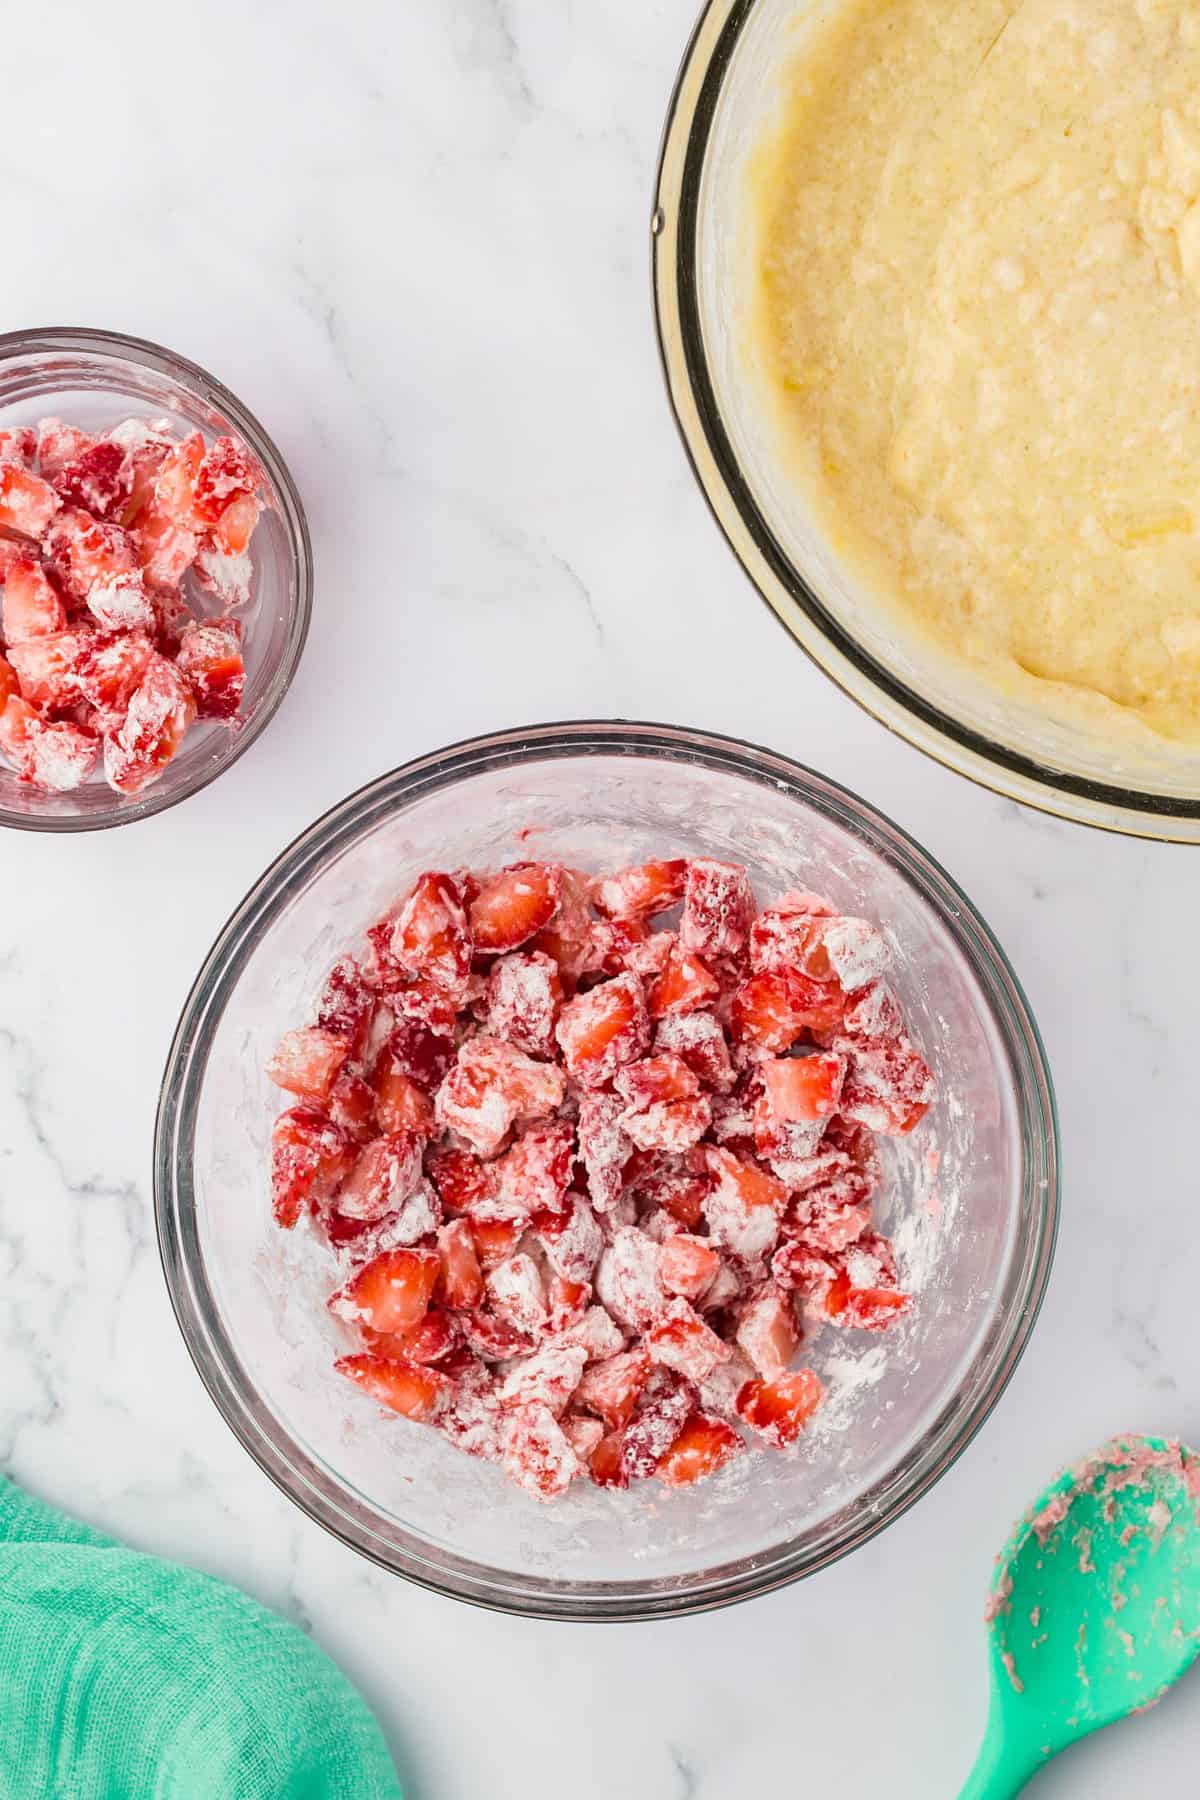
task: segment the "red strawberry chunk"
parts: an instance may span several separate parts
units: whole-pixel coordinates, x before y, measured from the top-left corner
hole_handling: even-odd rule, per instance
[[[211,530],[212,541],[216,548],[228,557],[241,556],[246,550],[262,511],[262,502],[256,494],[243,494],[230,501]]]
[[[117,519],[121,515],[130,495],[132,476],[124,447],[108,439],[100,439],[85,446],[52,477],[53,487],[66,504],[84,509],[96,517],[105,520]]]
[[[373,1077],[376,1116],[382,1130],[388,1133],[406,1131],[415,1132],[424,1137],[432,1137],[436,1131],[432,1101],[418,1085],[391,1065],[385,1051]]]
[[[532,1257],[524,1252],[517,1252],[488,1272],[484,1283],[491,1308],[497,1318],[517,1331],[537,1339],[545,1330],[547,1325],[547,1298],[541,1274]]]
[[[124,793],[136,793],[158,777],[181,746],[185,733],[197,714],[193,697],[176,668],[163,657],[152,653],[144,676],[129,704],[125,719],[116,730],[107,734],[104,741],[105,770],[111,785]]]
[[[843,1013],[841,991],[814,982],[790,968],[751,975],[734,993],[730,1013],[730,1029],[733,1040],[747,1055],[759,1057],[788,1050],[806,1032],[835,1030]]]
[[[574,1163],[574,1129],[568,1121],[543,1121],[527,1126],[505,1154],[493,1166],[496,1177],[488,1192],[476,1201],[471,1209],[474,1217],[528,1222],[536,1213],[562,1213]]]
[[[481,1304],[484,1291],[483,1276],[476,1251],[471,1225],[464,1219],[458,1218],[443,1225],[438,1235],[438,1248],[441,1264],[440,1298],[445,1306],[455,1311],[473,1311]]]
[[[470,909],[470,925],[476,953],[486,955],[515,950],[550,924],[559,906],[561,889],[560,872],[554,865],[532,863],[506,868],[483,884]]]
[[[522,1237],[525,1229],[522,1222],[506,1220],[498,1221],[482,1220],[471,1218],[470,1225],[473,1239],[480,1264],[485,1272],[495,1268],[509,1257]]]
[[[192,494],[192,514],[201,525],[212,525],[218,521],[232,500],[242,495],[252,494],[257,486],[257,477],[247,452],[235,438],[227,435],[216,438],[204,453],[196,473]]]
[[[629,1188],[643,1204],[663,1209],[686,1230],[692,1230],[702,1222],[704,1203],[712,1184],[708,1171],[704,1146],[697,1146],[681,1155],[655,1151],[639,1154],[627,1171]]]
[[[563,1280],[574,1283],[589,1283],[603,1247],[603,1233],[591,1209],[579,1194],[568,1194],[565,1211],[538,1212],[530,1223],[551,1267]]]
[[[673,1014],[685,1014],[709,1006],[720,995],[720,983],[698,956],[677,942],[672,945],[663,971],[651,985],[648,992],[648,1008],[652,1019],[660,1019]]]
[[[670,952],[670,933],[649,934],[642,925],[633,922],[599,919],[592,921],[589,931],[583,973],[609,977],[628,972],[636,973],[646,979],[656,976],[664,967]]]
[[[655,1051],[669,1051],[679,1056],[694,1072],[704,1087],[715,1093],[724,1093],[734,1086],[735,1075],[725,1034],[720,1023],[711,1012],[698,1011],[667,1016],[659,1022],[655,1037]]]
[[[738,1414],[745,1422],[775,1447],[782,1448],[795,1441],[822,1401],[825,1392],[817,1376],[809,1368],[780,1375],[770,1381],[756,1379],[746,1384],[738,1398]]]
[[[64,708],[73,705],[80,697],[79,672],[84,666],[92,641],[84,632],[68,631],[48,637],[39,637],[9,645],[8,659],[17,677],[23,698],[36,708]]]
[[[596,1268],[595,1285],[597,1297],[615,1319],[630,1331],[642,1331],[663,1313],[665,1301],[658,1270],[659,1246],[635,1227],[623,1226],[616,1231],[611,1242],[602,1253]]]
[[[217,601],[222,609],[229,610],[247,605],[252,596],[254,565],[248,553],[233,554],[203,543],[197,551],[192,566],[198,586]]]
[[[422,1423],[432,1423],[451,1399],[452,1389],[445,1377],[435,1371],[404,1360],[368,1354],[358,1354],[340,1358],[334,1368],[391,1410]]]
[[[700,1297],[713,1280],[720,1266],[720,1254],[706,1240],[680,1231],[666,1239],[660,1249],[658,1264],[659,1281],[666,1293],[694,1301]]]
[[[709,1477],[745,1451],[745,1445],[735,1430],[721,1419],[696,1409],[691,1415],[670,1448],[659,1462],[655,1471],[657,1478],[670,1486],[684,1486]]]
[[[423,1320],[432,1300],[441,1267],[438,1251],[415,1248],[387,1250],[360,1269],[329,1301],[330,1310],[347,1323],[365,1325],[375,1332],[392,1334],[409,1332]]]
[[[841,1030],[850,1038],[866,1041],[899,1038],[903,1032],[903,1019],[900,1006],[891,988],[883,981],[875,981],[860,989],[848,1003],[841,1024]]]
[[[755,1163],[738,1157],[723,1148],[708,1148],[706,1160],[715,1184],[704,1202],[711,1238],[748,1263],[768,1255],[778,1241],[780,1220],[788,1199],[785,1187]]]
[[[53,482],[70,463],[80,456],[96,441],[85,432],[54,417],[47,417],[38,422],[36,434],[36,460],[44,475]],[[33,460],[26,455],[23,460]]]
[[[267,1066],[268,1077],[277,1085],[301,1097],[320,1101],[327,1098],[334,1081],[348,1054],[348,1047],[344,1040],[327,1031],[311,1027],[290,1031],[284,1035]]]
[[[657,1466],[673,1445],[694,1409],[696,1393],[694,1386],[670,1369],[660,1366],[654,1370],[639,1397],[634,1417],[624,1429],[622,1441],[622,1457],[626,1475],[631,1479],[645,1478],[655,1473]]]
[[[642,1055],[649,1046],[650,1028],[641,981],[636,975],[624,974],[566,1003],[559,1018],[556,1034],[569,1073],[585,1087],[595,1087],[610,1081],[620,1067]]]
[[[334,965],[325,981],[317,1006],[316,1024],[323,1030],[343,1039],[351,1056],[360,1056],[364,1050],[376,1006],[375,997],[366,986],[357,963],[350,957],[343,957]]]
[[[744,1303],[739,1312],[736,1341],[759,1375],[768,1380],[773,1380],[788,1368],[800,1343],[793,1307],[775,1286],[768,1286]]]
[[[472,1352],[485,1361],[496,1362],[532,1354],[536,1346],[534,1339],[509,1322],[483,1310],[477,1310],[471,1314],[462,1314],[462,1327],[465,1341]]]
[[[576,1391],[587,1361],[587,1351],[577,1345],[553,1343],[544,1346],[516,1367],[501,1384],[499,1397],[502,1405],[508,1407],[543,1406],[557,1419],[561,1416]]]
[[[882,976],[890,965],[891,953],[883,935],[865,919],[841,916],[823,920],[820,930],[820,940],[834,976],[841,987],[847,993],[856,992]]]
[[[434,870],[420,875],[393,923],[388,947],[394,962],[408,975],[432,982],[451,993],[459,992],[470,970],[471,943],[466,916],[457,887],[449,875]]]
[[[396,1333],[379,1333],[368,1327],[361,1327],[361,1335],[369,1350],[376,1354],[396,1359],[404,1359],[422,1366],[447,1364],[461,1347],[461,1335],[457,1321],[448,1312],[431,1310],[411,1329]]]
[[[3,600],[3,626],[5,639],[12,646],[32,639],[62,633],[67,627],[67,614],[63,601],[38,562],[29,557],[21,557],[9,567],[4,577]]]
[[[622,1099],[606,1092],[590,1091],[581,1095],[577,1125],[578,1153],[586,1174],[589,1194],[594,1211],[602,1214],[610,1211],[619,1199],[623,1186],[622,1175],[634,1148],[619,1123],[626,1107]]]
[[[583,1466],[553,1414],[545,1406],[527,1405],[508,1412],[501,1427],[502,1465],[512,1479],[539,1500],[550,1500],[564,1492],[575,1478],[583,1473]]]
[[[560,1421],[561,1429],[581,1463],[590,1464],[591,1459],[605,1435],[604,1428],[600,1420],[573,1413],[566,1413]]]
[[[834,910],[826,902],[818,901],[813,908],[780,903],[777,907],[766,910],[755,919],[750,929],[750,965],[753,972],[760,973],[789,969],[820,982],[830,981],[833,972],[822,943],[822,927],[825,917]],[[817,899],[813,896],[798,896],[800,900]]]
[[[625,1351],[589,1365],[581,1376],[575,1391],[575,1404],[598,1415],[611,1430],[619,1430],[632,1418],[637,1402],[651,1375],[653,1364],[647,1351],[640,1349]]]
[[[516,1119],[542,1117],[554,1111],[561,1103],[566,1088],[560,1069],[533,1061],[510,1045],[482,1035],[461,1045],[456,1063],[437,1092],[435,1114],[441,1125],[458,1132],[481,1156],[492,1156],[500,1149]]]
[[[9,698],[18,694],[18,682],[15,672],[7,661],[0,655],[0,716],[2,716],[7,702]]]
[[[719,1363],[727,1361],[731,1354],[730,1348],[698,1315],[686,1299],[680,1297],[670,1301],[659,1320],[647,1329],[645,1343],[653,1360],[670,1368],[696,1383],[703,1381]]]
[[[13,462],[32,468],[36,455],[37,445],[37,434],[34,429],[27,427],[17,427],[0,430],[0,461]]]
[[[688,865],[682,858],[665,861],[655,861],[625,869],[595,885],[595,902],[599,910],[610,918],[624,920],[642,920],[670,909],[682,899]]]
[[[847,1041],[850,1062],[840,1107],[845,1117],[884,1135],[904,1135],[911,1131],[926,1113],[934,1097],[934,1078],[923,1058],[906,1036],[865,1042]]]
[[[363,1078],[344,1067],[332,1085],[327,1103],[330,1115],[351,1136],[361,1141],[372,1135],[376,1125],[376,1096],[370,1085]]]
[[[133,541],[121,527],[95,520],[80,508],[66,508],[57,515],[45,536],[46,554],[69,594],[85,604],[93,588],[106,586],[138,569]]]
[[[862,1179],[856,1171],[852,1174],[818,1186],[797,1196],[785,1217],[783,1228],[784,1235],[813,1250],[836,1255],[857,1241],[869,1228],[871,1216],[867,1195],[862,1192]]]
[[[563,990],[557,964],[552,958],[540,952],[507,954],[495,963],[488,978],[486,1028],[491,1036],[505,1041],[534,1057],[549,1058],[555,1054],[554,1030],[563,997]]]
[[[235,716],[241,704],[245,682],[245,670],[241,647],[241,627],[236,621],[192,623],[186,626],[181,636],[177,662],[192,688],[200,717],[226,719]]]
[[[587,1351],[589,1362],[605,1360],[621,1351],[626,1343],[625,1335],[602,1306],[594,1304],[587,1306],[582,1316],[564,1335],[567,1340],[580,1343]]]
[[[671,1054],[662,1054],[641,1059],[628,1065],[617,1074],[614,1085],[628,1103],[631,1112],[644,1111],[657,1103],[684,1100],[696,1096],[700,1089],[699,1080],[685,1062]]]
[[[454,1043],[450,1036],[439,1034],[417,1020],[401,1016],[397,1019],[381,1054],[385,1057],[391,1070],[406,1076],[426,1093],[433,1094],[445,1078],[455,1059]]]
[[[42,537],[61,504],[58,496],[48,482],[14,461],[0,461],[0,528],[36,540]]]
[[[389,1004],[397,1020],[404,1019],[419,1023],[439,1037],[454,1037],[457,1023],[457,1005],[469,996],[470,978],[461,995],[452,995],[447,989],[432,982],[416,981],[389,991]]]
[[[131,632],[111,637],[99,635],[80,641],[80,650],[73,667],[74,680],[83,699],[105,715],[124,714],[134,693],[145,675],[153,649],[151,638],[143,632]]]
[[[99,741],[83,727],[67,722],[49,721],[39,718],[25,700],[14,695],[6,701],[0,721],[0,749],[12,762],[22,780],[51,791],[66,792],[81,786],[95,768],[99,753]],[[19,650],[29,646],[14,647],[14,658]]]
[[[362,1150],[337,1195],[337,1210],[347,1218],[374,1221],[397,1211],[421,1188],[423,1140],[413,1132],[379,1137]]]
[[[286,1229],[295,1225],[305,1204],[327,1201],[352,1165],[354,1151],[345,1133],[319,1108],[303,1104],[287,1111],[276,1120],[272,1136],[272,1192],[276,1221]]]
[[[679,931],[680,945],[714,966],[740,967],[747,950],[749,930],[755,913],[754,894],[745,870],[739,866],[711,859],[692,859],[687,866],[683,911]]]
[[[766,1099],[773,1119],[780,1124],[827,1119],[837,1111],[847,1068],[846,1058],[836,1053],[767,1061],[761,1067]]]
[[[632,1063],[617,1075],[615,1085],[629,1103],[620,1121],[624,1132],[638,1149],[682,1153],[698,1143],[711,1124],[711,1107],[706,1098],[698,1095],[699,1081],[687,1064],[674,1055],[665,1054]]]
[[[622,1433],[614,1431],[603,1436],[592,1452],[588,1460],[590,1478],[596,1486],[623,1489],[627,1487],[629,1478],[625,1470]]]
[[[438,1190],[447,1213],[453,1215],[472,1214],[484,1219],[490,1210],[487,1203],[494,1194],[496,1182],[496,1164],[483,1162],[468,1151],[446,1146],[431,1152],[427,1160],[428,1172]]]

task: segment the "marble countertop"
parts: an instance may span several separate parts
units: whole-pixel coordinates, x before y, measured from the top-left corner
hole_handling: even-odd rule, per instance
[[[293,691],[264,739],[215,786],[159,820],[91,837],[4,836],[0,863],[0,1463],[36,1491],[145,1546],[230,1578],[307,1628],[363,1688],[384,1722],[411,1799],[739,1800],[757,1789],[925,1800],[957,1792],[983,1722],[986,1674],[980,1608],[993,1554],[1018,1511],[1059,1464],[1122,1428],[1200,1436],[1194,1264],[1195,960],[1200,861],[1186,850],[1122,841],[1049,820],[973,788],[886,736],[790,648],[721,542],[687,471],[662,392],[650,314],[647,214],[663,107],[692,18],[692,0],[362,0],[350,7],[222,1],[183,11],[126,0],[102,10],[70,1],[9,13],[3,138],[5,326],[67,322],[116,327],[169,344],[219,373],[263,420],[287,456],[310,512],[318,572],[313,632]],[[846,1563],[760,1602],[675,1624],[596,1628],[519,1622],[468,1610],[386,1577],[320,1532],[274,1490],[221,1424],[186,1356],[165,1294],[151,1221],[150,1140],[160,1072],[181,999],[221,922],[280,847],[329,804],[377,773],[442,743],[500,725],[596,714],[669,719],[751,737],[823,768],[897,818],[965,885],[1011,955],[1045,1033],[1061,1106],[1067,1185],[1058,1263],[1045,1313],[1017,1376],[981,1436],[925,1502]],[[1145,1719],[1099,1738],[1039,1778],[1037,1795],[1097,1800],[1191,1775],[1200,1716],[1199,1678]]]

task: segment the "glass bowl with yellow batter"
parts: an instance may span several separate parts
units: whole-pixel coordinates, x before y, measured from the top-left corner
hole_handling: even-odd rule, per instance
[[[670,394],[690,456],[719,522],[756,585],[798,641],[845,688],[888,725],[953,767],[1009,795],[1080,820],[1148,835],[1200,840],[1200,7],[1166,0],[710,0],[689,47],[667,121],[653,226],[657,320]]]

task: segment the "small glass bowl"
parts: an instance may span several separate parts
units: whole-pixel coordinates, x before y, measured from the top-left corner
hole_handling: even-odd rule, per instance
[[[240,401],[202,368],[166,349],[122,334],[79,328],[46,328],[0,334],[0,427],[33,424],[41,417],[57,416],[84,428],[107,429],[129,416],[166,417],[181,434],[199,428],[208,438],[228,432],[245,443],[261,470],[265,508],[250,546],[256,574],[253,600],[237,614],[245,626],[246,687],[241,712],[232,724],[199,720],[161,777],[139,794],[127,797],[114,792],[100,774],[70,793],[48,793],[21,783],[0,757],[0,826],[48,832],[97,830],[149,817],[198,792],[239,758],[265,729],[292,681],[307,637],[312,597],[312,557],[307,524],[298,493],[280,453],[257,420]]]
[[[748,346],[758,248],[747,193],[747,173],[786,88],[782,81],[808,29],[829,13],[823,0],[707,0],[684,57],[665,125],[651,228],[656,320],[669,397],[690,462],[717,522],[754,585],[796,642],[840,687],[882,723],[947,766],[1001,794],[1073,820],[1140,836],[1200,843],[1200,752],[1131,728],[1127,735],[1002,693],[963,659],[949,657],[871,594],[836,557],[800,494],[774,416],[770,383]]]
[[[924,1494],[968,1443],[1005,1386],[1033,1327],[1050,1270],[1058,1207],[1057,1133],[1050,1077],[1026,999],[988,929],[947,875],[897,827],[828,779],[758,747],[683,729],[621,722],[547,725],[461,743],[404,766],[343,801],[286,849],[238,908],[206,960],[184,1009],[164,1074],[155,1145],[156,1216],[167,1283],[191,1356],[226,1422],[279,1487],[326,1529],[382,1566],[449,1596],[545,1618],[634,1620],[729,1604],[810,1573],[863,1543]],[[895,983],[914,1034],[939,1074],[939,1100],[912,1137],[885,1144],[893,1218],[883,1210],[918,1302],[911,1317],[883,1337],[849,1332],[813,1348],[830,1396],[794,1455],[754,1451],[696,1489],[669,1492],[649,1481],[618,1495],[579,1484],[553,1506],[541,1506],[490,1466],[467,1458],[433,1432],[381,1412],[331,1369],[348,1342],[323,1302],[337,1281],[330,1252],[303,1233],[276,1230],[268,1201],[269,1137],[282,1100],[262,1071],[280,1033],[308,1016],[330,964],[422,869],[543,856],[598,870],[649,856],[701,854],[746,862],[762,899],[795,885],[826,890],[841,907],[883,920],[896,941]]]

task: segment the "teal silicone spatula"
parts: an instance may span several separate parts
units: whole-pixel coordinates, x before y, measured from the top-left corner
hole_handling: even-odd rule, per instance
[[[1200,1458],[1175,1442],[1131,1437],[1116,1440],[1053,1482],[1022,1521],[999,1558],[988,1607],[992,1699],[984,1745],[959,1800],[1010,1800],[1049,1759],[1081,1737],[1156,1702],[1200,1654]]]

